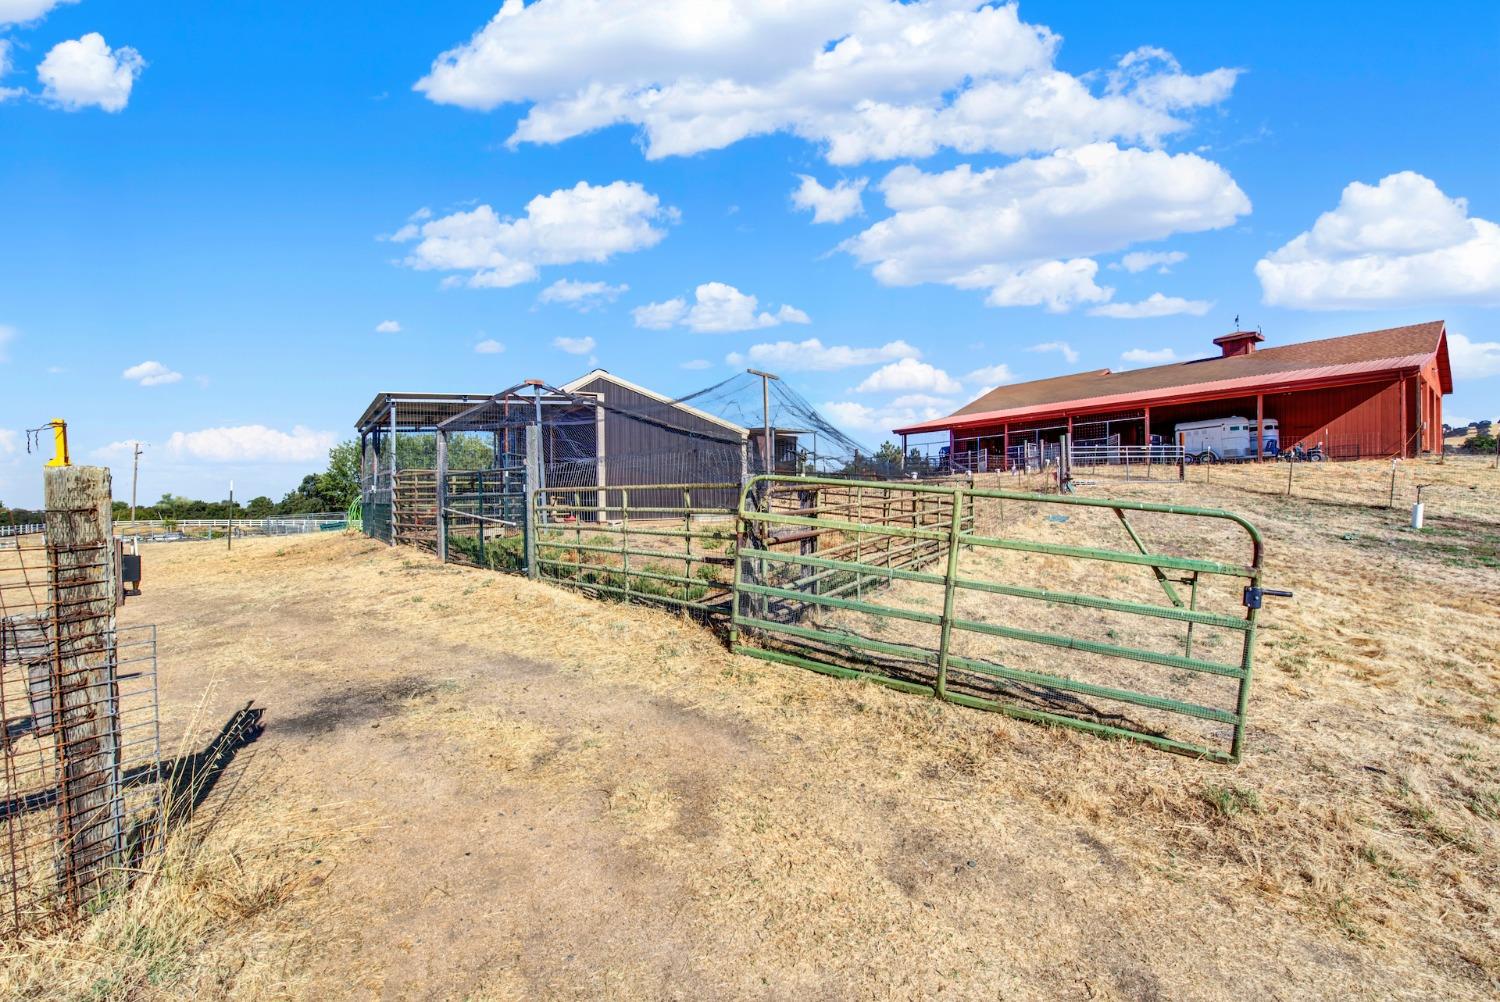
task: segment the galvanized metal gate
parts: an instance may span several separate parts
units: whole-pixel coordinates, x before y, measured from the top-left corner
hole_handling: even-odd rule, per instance
[[[752,479],[741,498],[731,643],[737,653],[844,677],[860,678],[961,704],[1233,763],[1242,756],[1257,614],[1261,602],[1262,540],[1254,525],[1233,513],[1203,508],[941,486],[762,476]]]
[[[725,502],[736,495],[740,485],[732,483],[634,485],[611,487],[552,487],[537,491],[534,562],[540,578],[621,601],[636,601],[682,609],[704,616],[727,616],[731,602],[735,508]]]
[[[1253,524],[1230,512],[1183,506],[981,489],[962,484],[866,482],[832,478],[757,475],[742,490],[730,483],[540,486],[544,471],[520,465],[492,470],[448,473],[438,484],[438,552],[443,559],[529,575],[605,598],[665,606],[728,625],[732,649],[750,656],[931,695],[948,701],[1232,763],[1242,755],[1257,617],[1262,591],[1262,541]]]

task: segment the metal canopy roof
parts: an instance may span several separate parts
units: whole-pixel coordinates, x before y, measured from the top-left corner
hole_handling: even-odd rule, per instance
[[[389,430],[389,408],[393,402],[397,404],[397,431],[432,430],[434,414],[440,415],[437,420],[460,413],[474,404],[491,398],[491,393],[436,393],[385,392],[377,393],[356,424],[356,430],[362,433],[373,430]],[[402,422],[400,403],[412,403],[411,413],[420,417],[407,423]]]

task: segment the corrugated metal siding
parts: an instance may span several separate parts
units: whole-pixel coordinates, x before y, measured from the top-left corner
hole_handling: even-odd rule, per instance
[[[1381,458],[1410,452],[1425,398],[1430,429],[1440,427],[1440,393],[1433,392],[1436,383],[1412,378],[1391,380],[1324,389],[1265,394],[1264,417],[1279,421],[1281,446],[1287,447],[1299,442],[1308,447],[1321,442],[1333,457]],[[1177,423],[1238,415],[1254,421],[1256,413],[1255,395],[1153,407],[1151,432],[1171,438]],[[965,431],[964,437],[1001,435],[1004,423]],[[1133,441],[1134,429],[1124,429],[1122,440]],[[1403,392],[1407,397],[1406,411],[1402,409]],[[1080,416],[1075,422],[1091,420]]]
[[[743,448],[736,434],[723,426],[601,377],[575,387],[575,393],[601,393],[604,404],[604,463],[609,487],[669,482],[738,480]],[[650,507],[668,507],[682,504],[681,492],[644,492],[639,496],[632,494],[630,503]],[[738,503],[737,492],[725,491],[722,498],[701,492],[694,496],[694,504],[730,507]]]
[[[1309,447],[1321,442],[1331,455],[1341,458],[1356,453],[1363,458],[1378,458],[1402,454],[1407,437],[1402,427],[1401,381],[1393,381],[1296,393],[1267,395],[1266,414],[1280,420],[1283,447],[1299,442]]]

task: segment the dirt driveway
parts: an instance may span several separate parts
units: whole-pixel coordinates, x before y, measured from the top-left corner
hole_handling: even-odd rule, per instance
[[[317,827],[328,834],[278,861],[298,874],[287,900],[243,920],[258,932],[229,953],[201,946],[217,967],[162,986],[163,993],[367,998],[862,998],[1146,999],[1487,997],[1496,968],[1481,931],[1495,888],[1478,863],[1463,877],[1473,908],[1450,933],[1428,920],[1451,904],[1408,905],[1401,892],[1339,912],[1341,896],[1364,893],[1346,833],[1315,792],[1327,779],[1283,779],[1284,761],[1229,769],[734,657],[702,629],[662,613],[610,604],[496,573],[439,566],[427,556],[348,536],[238,542],[231,556],[211,543],[148,547],[145,595],[126,604],[125,621],[160,624],[165,737],[195,745],[248,700],[265,709],[266,733],[240,756],[213,797],[248,802],[268,829]],[[1216,790],[1250,788],[1254,809],[1223,811]]]

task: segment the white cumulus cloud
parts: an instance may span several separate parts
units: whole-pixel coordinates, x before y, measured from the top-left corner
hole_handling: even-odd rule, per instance
[[[726,363],[733,366],[750,366],[788,371],[831,371],[880,363],[905,358],[919,358],[921,353],[917,348],[901,340],[892,341],[878,347],[862,348],[839,345],[825,345],[816,337],[799,342],[781,341],[753,345],[744,352],[731,353],[726,358]]]
[[[1128,367],[1137,367],[1164,364],[1178,360],[1174,350],[1170,348],[1165,348],[1153,350],[1136,348],[1128,350],[1122,353],[1121,357],[1124,362],[1128,363]]]
[[[22,23],[40,19],[56,7],[75,2],[78,0],[0,0],[0,25]]]
[[[109,443],[105,445],[92,450],[92,455],[98,458],[114,458],[131,457],[137,445],[147,444],[134,439],[127,439]]]
[[[1124,254],[1119,261],[1110,265],[1111,269],[1122,269],[1131,273],[1138,273],[1154,267],[1162,274],[1168,274],[1173,266],[1185,260],[1188,255],[1181,251],[1137,251]]]
[[[1461,334],[1449,332],[1448,337],[1449,360],[1452,370],[1465,378],[1479,378],[1500,375],[1500,341],[1476,342]]]
[[[11,454],[16,451],[19,438],[19,432],[11,429],[0,429],[0,454]]]
[[[1121,148],[1105,142],[984,170],[965,165],[934,174],[909,165],[893,169],[878,186],[893,214],[843,242],[841,247],[872,268],[877,279],[888,286],[936,282],[960,288],[986,290],[989,305],[1041,305],[1060,312],[1078,304],[1108,302],[1114,291],[1095,282],[1099,265],[1089,256],[1116,250],[1135,242],[1228,226],[1251,209],[1248,198],[1222,167],[1196,155]]]
[[[135,81],[147,64],[136,50],[124,46],[112,51],[100,33],[92,32],[77,39],[58,43],[45,56],[36,73],[43,86],[43,97],[69,111],[97,107],[107,112],[118,112],[126,107]]]
[[[1309,309],[1379,308],[1436,303],[1500,304],[1500,225],[1468,214],[1467,199],[1447,197],[1428,177],[1408,171],[1387,176],[1373,186],[1356,181],[1346,186],[1336,208],[1319,216],[1312,227],[1260,260],[1255,267],[1267,304]]]
[[[587,312],[602,305],[612,302],[629,289],[627,284],[611,285],[602,281],[585,282],[566,279],[559,279],[544,289],[538,296],[538,303],[559,304],[581,312]]]
[[[1102,76],[1075,77],[1054,66],[1061,39],[1044,26],[1023,23],[1015,5],[996,6],[986,0],[595,0],[506,0],[497,15],[467,41],[440,55],[415,88],[433,101],[484,110],[511,104],[529,105],[508,142],[552,143],[618,124],[638,127],[647,157],[657,158],[723,148],[751,136],[785,131],[819,144],[832,163],[928,156],[943,148],[1014,155],[1114,138],[1151,144],[1188,127],[1187,112],[1226,100],[1239,72],[1225,67],[1200,75],[1188,74],[1162,49],[1137,49]]]
[[[1073,364],[1079,361],[1081,354],[1067,342],[1063,341],[1053,341],[1035,344],[1025,350],[1037,353],[1045,353],[1054,352],[1060,354],[1067,363]]]
[[[621,181],[597,186],[581,181],[574,186],[531,198],[520,218],[501,217],[489,204],[437,218],[411,220],[389,239],[399,242],[417,241],[403,263],[415,269],[466,273],[453,279],[472,288],[507,287],[535,280],[542,266],[604,261],[613,256],[655,246],[666,234],[656,223],[675,218],[675,210],[663,208],[658,197],[637,183]]]
[[[593,337],[587,336],[579,338],[564,337],[560,336],[553,339],[552,346],[564,352],[573,355],[586,355],[590,353],[597,347],[597,343]]]
[[[505,346],[500,342],[494,339],[485,339],[475,343],[474,352],[481,354],[498,354],[504,352]]]
[[[172,370],[158,361],[148,360],[128,368],[122,372],[122,378],[136,382],[142,386],[152,386],[168,384],[179,382],[183,378],[181,373]]]
[[[913,358],[904,358],[881,367],[867,377],[855,388],[855,392],[866,393],[888,392],[909,393],[953,394],[962,392],[962,384],[940,368]]]
[[[799,209],[813,211],[813,223],[838,223],[852,216],[863,214],[862,193],[869,181],[865,178],[837,181],[832,188],[825,187],[810,175],[799,175],[801,183],[791,196],[793,205]]]
[[[661,330],[682,326],[701,333],[720,333],[771,327],[786,323],[806,324],[811,322],[806,312],[789,305],[782,305],[773,312],[760,310],[758,298],[722,282],[707,282],[696,287],[693,304],[680,297],[639,307],[631,311],[637,327]]]
[[[972,385],[976,384],[984,387],[980,394],[987,392],[999,385],[1016,381],[1016,377],[1007,364],[1000,363],[977,369],[969,373],[964,377],[964,381]]]
[[[1191,300],[1179,297],[1168,297],[1157,291],[1139,302],[1126,302],[1108,303],[1088,309],[1089,315],[1123,319],[1153,318],[1183,314],[1202,317],[1215,305],[1211,301]]]
[[[257,424],[241,426],[211,428],[190,432],[173,432],[166,445],[167,451],[175,457],[218,462],[232,461],[251,462],[308,462],[322,460],[337,442],[338,436],[332,431],[316,431],[300,425],[287,432]]]
[[[907,397],[898,398],[889,405],[878,407],[855,401],[828,401],[819,405],[819,411],[838,428],[873,441],[879,441],[892,434],[892,428],[947,416],[955,409],[950,403],[941,399],[913,394]]]
[[[376,324],[375,331],[382,333],[398,333],[402,331],[402,326],[398,321],[392,320],[386,320]]]
[[[0,80],[10,73],[13,67],[13,61],[11,55],[13,44],[10,40],[0,37]],[[8,87],[0,86],[0,103],[25,93],[21,88]]]

